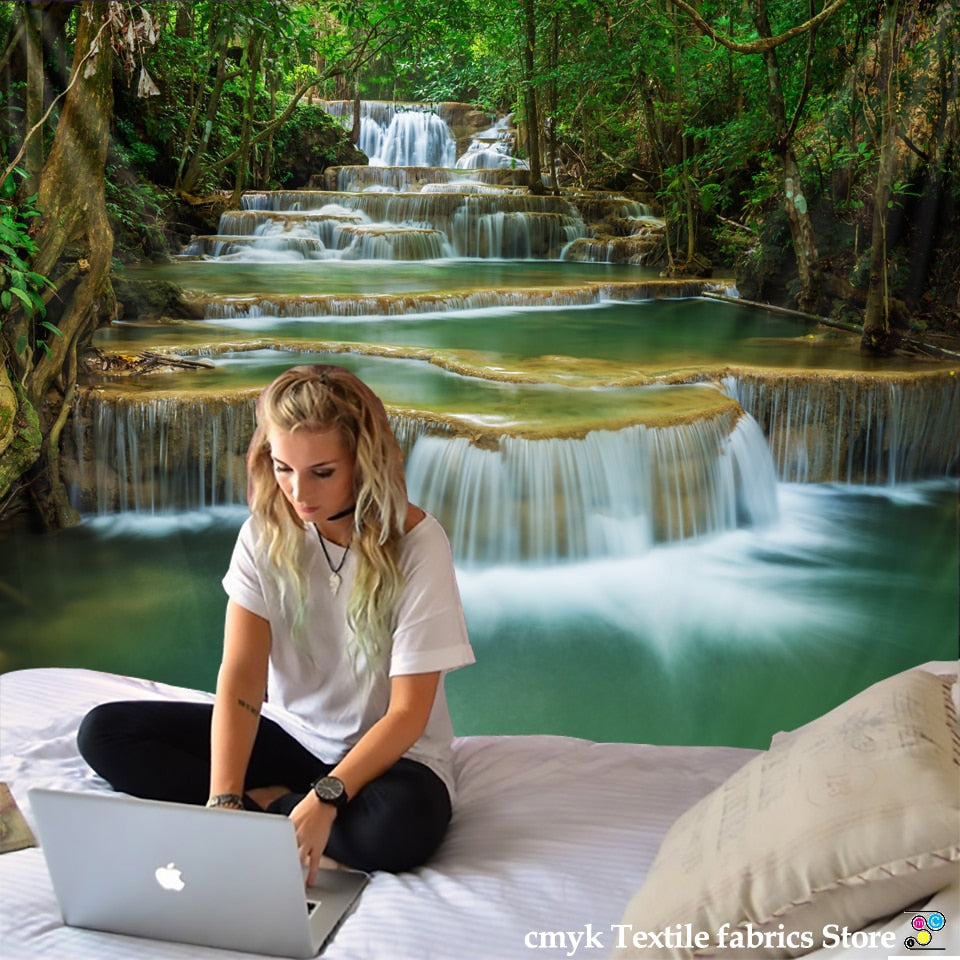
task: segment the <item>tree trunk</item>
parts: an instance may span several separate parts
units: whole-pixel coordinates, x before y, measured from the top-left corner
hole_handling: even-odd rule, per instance
[[[688,140],[685,128],[681,49],[681,32],[677,23],[676,8],[671,4],[670,11],[672,15],[674,42],[673,46],[675,75],[677,87],[676,94],[676,123],[680,141],[681,169],[680,180],[682,189],[687,231],[687,246],[685,264],[692,266],[696,252],[696,235],[694,193],[689,171],[689,159]],[[678,256],[680,240],[679,225],[681,218],[678,213],[678,232],[677,236]],[[668,258],[670,257],[668,245]]]
[[[218,42],[216,77],[205,112],[203,128],[201,132],[200,141],[192,155],[184,173],[175,184],[175,190],[180,193],[190,193],[195,189],[202,169],[203,158],[208,147],[212,136],[214,122],[217,115],[224,85],[227,79],[227,69],[228,35],[224,34]],[[184,158],[189,147],[189,140],[184,149]]]
[[[524,0],[524,20],[525,34],[523,76],[526,133],[529,167],[528,188],[534,195],[544,195],[546,191],[542,181],[539,137],[540,139],[540,127],[534,79],[536,36],[535,0]]]
[[[927,284],[932,260],[940,241],[941,231],[948,228],[946,185],[943,171],[950,169],[950,143],[956,143],[960,118],[951,109],[951,101],[958,89],[958,52],[956,45],[957,34],[955,30],[937,31],[936,41],[938,87],[939,91],[937,120],[930,137],[925,163],[924,187],[915,220],[914,240],[911,245],[910,266],[904,297],[908,310],[912,312],[917,309]]]
[[[790,228],[799,280],[798,308],[805,313],[818,314],[820,283],[819,257],[814,230],[793,145],[793,128],[788,122],[777,53],[773,46],[763,51],[768,84],[768,111],[773,122],[776,139],[773,152],[779,163],[783,179],[784,207]],[[752,0],[753,16],[760,40],[770,40],[772,34],[766,9],[766,0]]]
[[[784,208],[788,218],[800,285],[797,301],[798,307],[803,313],[819,314],[820,284],[820,274],[819,255],[814,231],[802,185],[801,175],[792,145],[781,153],[777,153],[783,173],[784,195]]]
[[[247,70],[249,74],[248,89],[241,126],[239,156],[237,162],[234,189],[231,200],[231,205],[234,209],[239,207],[242,193],[245,186],[247,172],[250,164],[250,144],[255,108],[256,96],[264,38],[262,31],[256,29],[249,38],[247,52]]]
[[[274,136],[272,132],[267,139],[262,162],[256,184],[258,189],[268,189],[273,170],[274,158]],[[275,70],[270,70],[269,75],[270,118],[276,117],[278,84],[280,78]]]
[[[116,302],[109,279],[113,242],[105,207],[104,174],[113,102],[112,77],[113,54],[108,38],[102,35],[107,4],[103,2],[84,2],[80,9],[73,66],[76,82],[65,98],[50,153],[41,173],[37,207],[43,212],[34,238],[38,246],[31,269],[49,278],[58,290],[45,296],[48,322],[58,326],[61,335],[55,336],[39,323],[39,318],[14,309],[2,326],[3,350],[10,382],[23,385],[16,416],[26,425],[36,418],[43,440],[30,476],[30,489],[39,517],[46,527],[62,526],[75,521],[59,471],[59,437],[75,393],[78,354],[98,325],[113,318]],[[6,496],[22,472],[0,486],[0,499]],[[4,475],[13,443],[0,456],[0,476]],[[18,341],[27,345],[18,353]]]
[[[559,161],[556,132],[558,112],[558,94],[556,76],[559,60],[560,33],[559,14],[555,12],[552,21],[550,53],[550,68],[551,78],[549,86],[548,101],[549,115],[547,129],[548,168],[550,173],[551,191],[554,196],[560,196],[559,175]]]
[[[890,351],[890,302],[887,269],[887,230],[889,209],[896,167],[896,126],[894,120],[894,96],[891,88],[893,71],[893,48],[897,17],[897,2],[889,2],[885,4],[878,42],[878,77],[882,100],[880,153],[873,209],[868,287],[861,344],[861,350],[867,353],[882,354]]]
[[[49,100],[66,87],[66,76],[61,64],[65,27],[75,3],[34,2],[20,4],[20,14],[11,25],[9,40],[0,59],[0,99],[9,131],[4,167],[22,151],[23,165],[29,174],[18,190],[20,197],[27,197],[37,192],[40,171],[44,162],[42,117]]]
[[[193,11],[191,5],[185,4],[183,5],[178,5],[175,16],[174,32],[174,36],[181,39],[185,39],[191,36],[193,28]]]
[[[43,64],[43,41],[42,20],[43,12],[38,4],[25,4],[23,10],[25,30],[26,64],[26,96],[25,131],[33,130],[40,123],[44,108],[44,98],[45,80]],[[24,196],[30,196],[37,192],[44,157],[42,129],[38,129],[28,142],[24,158],[24,164],[28,176],[23,186]]]

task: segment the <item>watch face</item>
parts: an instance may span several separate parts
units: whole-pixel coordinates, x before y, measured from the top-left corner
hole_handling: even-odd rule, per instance
[[[341,781],[332,777],[324,777],[317,781],[314,788],[318,798],[324,800],[335,801],[341,797],[344,793],[344,787]]]

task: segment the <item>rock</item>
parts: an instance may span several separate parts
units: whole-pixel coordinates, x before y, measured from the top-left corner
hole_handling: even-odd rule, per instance
[[[156,320],[160,318],[189,319],[202,319],[202,306],[192,302],[178,285],[170,281],[162,280],[132,279],[121,276],[113,276],[111,280],[118,302],[122,308],[122,318],[129,320]]]

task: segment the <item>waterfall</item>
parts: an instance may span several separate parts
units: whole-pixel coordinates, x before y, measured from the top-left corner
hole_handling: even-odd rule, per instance
[[[243,209],[222,214],[216,236],[196,238],[185,252],[192,256],[229,256],[240,259],[284,259],[417,260],[462,257],[498,259],[559,259],[565,247],[587,232],[577,207],[563,197],[481,192],[421,193],[372,192],[344,194],[321,191],[278,191],[271,193],[250,193],[243,196]]]
[[[371,165],[390,166],[423,166],[450,167],[456,163],[456,146],[446,123],[438,115],[420,110],[402,110],[396,112],[385,131],[378,126],[375,132],[371,130],[372,141],[376,143],[376,150],[369,153],[364,144],[362,130],[360,149],[368,155]],[[367,121],[368,129],[374,126],[372,121]]]
[[[328,168],[322,179],[326,190],[348,193],[373,192],[408,192],[412,193],[455,192],[505,192],[520,189],[526,177],[507,169],[485,169],[471,170],[428,167],[384,167],[350,165]]]
[[[636,426],[616,431],[592,431],[581,439],[501,437],[496,449],[484,449],[463,438],[420,437],[409,456],[407,474],[411,498],[440,519],[450,535],[458,562],[466,565],[509,564],[635,555],[657,542],[685,539],[743,525],[771,522],[776,516],[776,475],[762,434],[751,418],[725,415],[669,427]]]
[[[449,127],[433,105],[390,103],[382,101],[361,101],[360,134],[357,146],[368,158],[371,166],[416,166],[453,167],[456,162],[456,144]],[[333,115],[343,118],[346,123],[352,123],[352,104],[348,101],[325,102],[322,107]]]
[[[245,451],[253,430],[253,396],[235,400],[205,397],[166,397],[134,398],[82,391],[73,419],[73,458],[79,467],[70,484],[72,504],[81,511],[99,513],[134,511],[152,513],[245,502]]]
[[[727,393],[758,421],[768,439],[780,479],[795,482],[885,483],[890,485],[952,474],[957,468],[960,425],[960,387],[953,373],[923,377],[873,377],[799,372],[788,378],[745,373],[725,379]]]
[[[581,439],[499,437],[496,449],[484,449],[453,433],[450,425],[394,413],[390,422],[406,455],[410,498],[441,518],[456,548],[458,561],[473,564],[533,560],[537,562],[631,555],[655,542],[680,540],[738,526],[771,522],[777,513],[774,469],[762,435],[753,420],[733,412],[669,427],[636,426],[614,431],[592,431]],[[127,397],[86,390],[74,418],[73,457],[80,466],[71,481],[74,506],[87,513],[138,512],[157,513],[245,502],[245,453],[253,428],[253,396],[249,391],[235,397]]]
[[[87,390],[82,391],[72,419],[73,431],[65,436],[73,473],[69,480],[72,505],[83,513],[101,514],[120,512],[158,513],[246,502],[246,453],[254,427],[255,389],[235,396],[157,397],[130,396]],[[425,432],[444,434],[449,428],[442,421],[391,413],[389,423],[406,455]]]
[[[451,258],[572,260],[588,262],[639,263],[662,232],[662,223],[653,219],[644,203],[602,191],[566,197],[531,197],[526,190],[524,164],[512,155],[513,134],[509,116],[480,132],[468,133],[489,118],[456,104],[427,105],[361,101],[360,147],[369,156],[371,165],[330,168],[309,181],[329,188],[245,193],[241,210],[223,213],[216,236],[195,237],[182,253],[189,257],[251,261],[346,260],[417,261]],[[352,122],[353,102],[328,100],[321,108],[347,123]],[[458,142],[449,124],[453,123],[461,140],[471,137],[469,146],[458,160]],[[600,221],[604,236],[594,237],[586,222]]]
[[[290,319],[325,317],[392,317],[484,309],[553,308],[595,305],[605,301],[635,301],[659,298],[697,297],[715,285],[708,281],[653,281],[646,282],[580,284],[567,287],[518,289],[492,288],[446,293],[378,294],[335,294],[311,296],[231,297],[212,297],[204,302],[204,318],[208,320],[236,320],[268,317]]]
[[[756,373],[728,377],[723,385],[747,415],[726,414],[669,426],[636,426],[573,438],[526,439],[506,435],[482,448],[439,422],[394,414],[391,422],[407,456],[410,493],[454,531],[463,560],[476,563],[617,555],[640,544],[684,539],[741,525],[767,522],[776,515],[775,478],[789,482],[906,483],[956,472],[960,388],[947,371],[941,376],[886,378],[798,374],[785,382]],[[245,495],[244,455],[253,427],[253,389],[232,395],[150,396],[82,390],[65,450],[73,504],[83,512],[162,511],[243,502]]]
[[[526,161],[519,160],[513,156],[513,139],[511,121],[512,117],[508,115],[486,130],[476,134],[466,151],[456,162],[457,168],[471,170],[504,168],[521,169],[529,169]]]

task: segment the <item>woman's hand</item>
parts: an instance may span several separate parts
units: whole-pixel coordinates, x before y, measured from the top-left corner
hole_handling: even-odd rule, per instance
[[[289,815],[294,824],[301,863],[308,867],[306,886],[313,884],[319,861],[323,854],[327,844],[332,826],[338,811],[332,804],[322,803],[311,790],[294,808]]]
[[[327,774],[342,780],[349,797],[354,798],[365,785],[391,767],[421,736],[427,724],[442,674],[438,671],[432,673],[401,675],[392,678],[390,699],[387,711]],[[308,865],[307,885],[312,885],[319,859],[323,856],[338,809],[334,805],[322,803],[311,789],[289,814],[295,826],[301,863]]]

